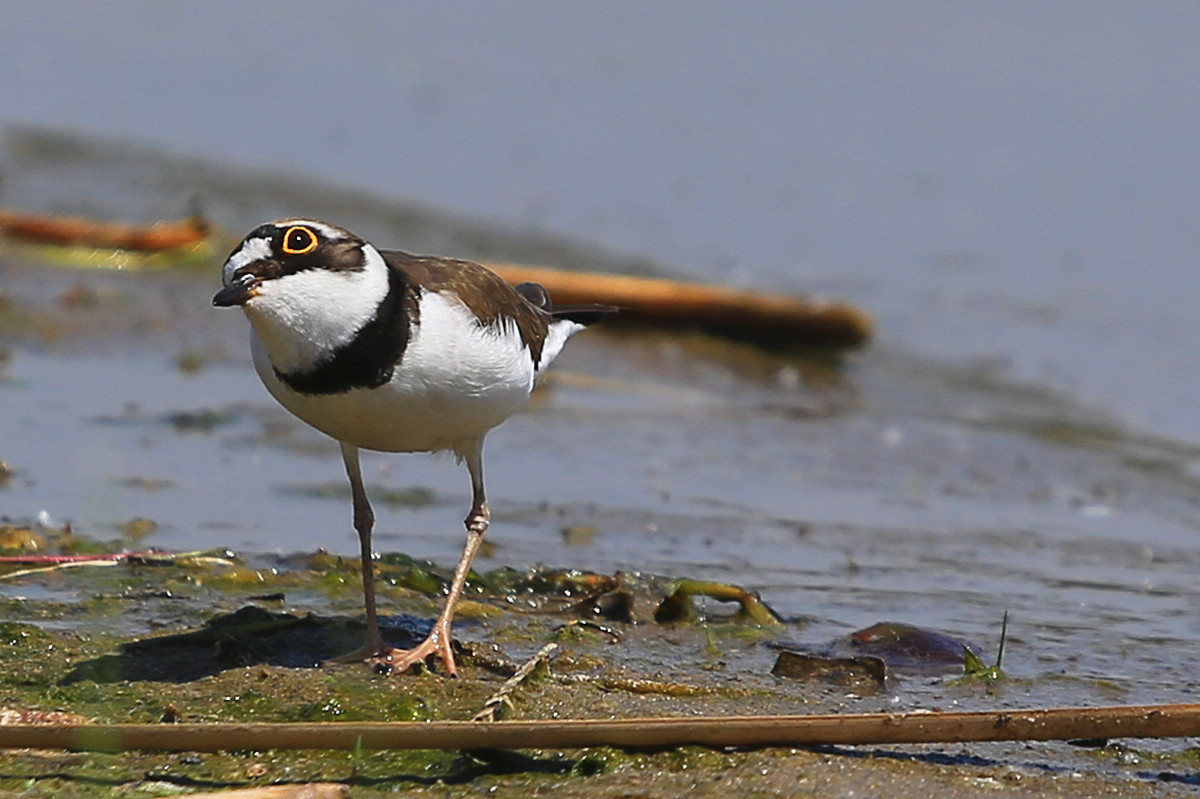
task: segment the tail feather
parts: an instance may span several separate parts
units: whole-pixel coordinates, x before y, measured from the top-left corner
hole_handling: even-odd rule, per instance
[[[553,309],[550,313],[556,319],[565,319],[584,326],[588,326],[597,322],[612,314],[617,313],[620,309],[614,306],[596,304],[594,305],[586,305],[564,306]]]
[[[519,294],[531,304],[550,314],[554,319],[567,320],[586,327],[620,310],[614,306],[596,304],[555,307],[547,290],[540,284],[533,282],[524,282],[514,287]]]

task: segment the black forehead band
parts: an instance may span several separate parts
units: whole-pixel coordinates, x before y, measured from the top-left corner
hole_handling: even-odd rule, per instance
[[[248,239],[261,238],[274,241],[283,231],[279,226],[272,224],[263,224],[251,231],[245,238]]]

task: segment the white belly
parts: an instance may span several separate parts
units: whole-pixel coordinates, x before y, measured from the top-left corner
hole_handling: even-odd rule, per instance
[[[462,305],[431,293],[422,296],[420,323],[414,327],[407,348],[390,382],[375,389],[354,389],[339,394],[315,395],[296,393],[277,378],[263,341],[252,330],[252,350],[255,367],[266,388],[285,408],[310,425],[339,440],[366,449],[399,452],[453,450],[462,451],[521,407],[528,397],[536,377],[529,354],[515,330],[481,329]]]

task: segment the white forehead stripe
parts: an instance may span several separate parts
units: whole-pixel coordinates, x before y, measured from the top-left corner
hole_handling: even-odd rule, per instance
[[[269,240],[264,238],[252,238],[244,241],[241,247],[228,259],[223,268],[222,275],[223,284],[228,286],[232,283],[235,272],[239,269],[258,260],[270,258],[272,254]]]
[[[321,221],[298,218],[288,219],[280,220],[274,223],[280,228],[285,229],[295,226],[301,226],[310,228],[316,231],[324,240],[335,240],[344,238],[347,232]]]

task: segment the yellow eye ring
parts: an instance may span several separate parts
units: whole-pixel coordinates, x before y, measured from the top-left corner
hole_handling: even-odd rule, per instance
[[[318,246],[318,240],[316,234],[306,226],[293,226],[287,230],[283,237],[282,244],[282,252],[288,255],[302,255],[310,252]]]

